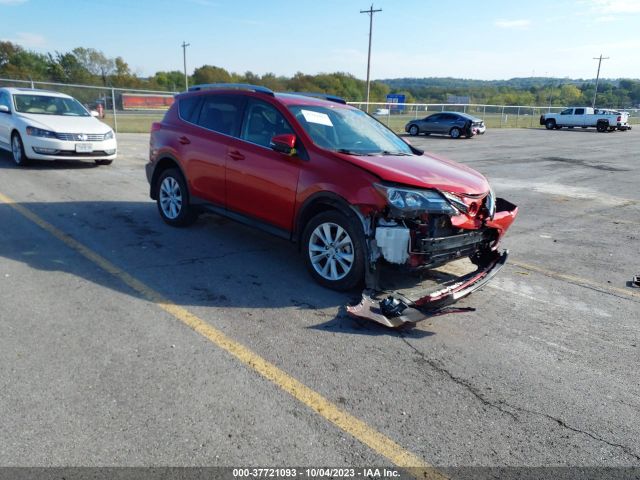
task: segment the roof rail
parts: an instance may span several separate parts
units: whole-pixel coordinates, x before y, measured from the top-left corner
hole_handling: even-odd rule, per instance
[[[188,91],[196,91],[208,89],[233,89],[246,90],[263,93],[274,96],[274,92],[266,87],[256,85],[239,83],[213,83],[211,84],[204,84],[194,85],[189,87]]]
[[[311,92],[286,92],[290,94],[306,96],[323,99],[337,103],[346,104],[346,100],[340,97],[333,95],[321,93]]]

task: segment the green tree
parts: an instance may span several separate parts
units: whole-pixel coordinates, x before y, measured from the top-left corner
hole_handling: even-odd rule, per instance
[[[112,59],[105,56],[104,53],[98,50],[91,48],[78,47],[72,50],[72,53],[76,58],[79,64],[95,77],[102,81],[103,85],[107,86],[109,77],[115,70],[115,61]]]
[[[231,82],[231,76],[228,71],[220,67],[209,65],[204,65],[194,70],[193,77],[193,84],[222,83],[227,83]]]

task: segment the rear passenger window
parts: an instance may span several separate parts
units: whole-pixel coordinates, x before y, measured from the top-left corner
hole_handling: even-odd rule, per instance
[[[242,109],[244,102],[244,98],[233,95],[211,95],[205,97],[197,123],[201,127],[231,136],[238,136],[238,132],[240,124]]]
[[[584,108],[577,108],[579,109],[575,109],[575,115],[583,115],[585,111]]]
[[[193,96],[179,100],[179,110],[180,118],[186,121],[191,123],[195,123],[198,113],[198,107],[202,98],[198,96]]]

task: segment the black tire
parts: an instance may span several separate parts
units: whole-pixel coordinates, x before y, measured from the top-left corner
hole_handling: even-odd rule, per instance
[[[11,137],[11,148],[12,158],[14,162],[17,166],[22,167],[26,166],[30,161],[28,157],[25,152],[24,145],[21,138],[20,134],[18,132],[14,132]]]
[[[454,127],[450,130],[449,134],[451,138],[455,139],[459,139],[461,135],[462,132],[461,131],[458,127]]]
[[[556,128],[556,124],[555,120],[551,119],[549,119],[545,121],[545,128],[549,130]]]
[[[608,125],[606,122],[598,122],[596,128],[598,132],[606,132]]]
[[[419,135],[419,127],[416,125],[411,125],[409,129],[409,133],[411,136],[415,136]]]
[[[192,224],[197,218],[197,213],[194,208],[190,205],[189,194],[185,181],[181,172],[175,168],[170,168],[161,173],[155,185],[155,195],[157,199],[157,206],[161,217],[167,224],[177,227],[183,227]]]
[[[95,160],[95,163],[98,165],[102,165],[107,166],[112,164],[113,162],[113,160]]]
[[[348,215],[335,210],[331,210],[320,213],[312,218],[305,227],[302,237],[302,250],[306,267],[316,282],[325,287],[339,291],[350,290],[363,282],[366,262],[364,230],[359,219],[353,214]],[[335,232],[335,240],[330,246],[320,238],[316,230],[323,232],[323,225],[327,225],[330,232],[329,241],[332,237]],[[336,240],[343,244],[346,237],[341,237],[337,228],[341,228],[349,238],[349,243],[335,250],[333,244]],[[342,268],[349,254],[353,259],[349,269]],[[335,265],[336,279],[327,278],[332,274],[330,262]],[[312,252],[316,252],[316,257],[324,255],[324,257],[312,262]],[[344,261],[328,256],[339,254]],[[325,266],[327,270],[326,275],[321,274]]]

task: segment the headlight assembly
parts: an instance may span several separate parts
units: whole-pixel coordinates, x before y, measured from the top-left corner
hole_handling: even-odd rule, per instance
[[[29,126],[29,127],[26,128],[26,133],[31,136],[41,137],[48,138],[53,138],[53,139],[57,138],[57,136],[55,132]]]
[[[111,130],[104,135],[104,140],[109,140],[114,138],[114,134],[113,130]]]
[[[391,208],[401,211],[402,212],[423,212],[452,215],[458,215],[459,211],[440,193],[434,190],[416,190],[378,184],[374,184],[375,188],[385,196]]]

